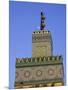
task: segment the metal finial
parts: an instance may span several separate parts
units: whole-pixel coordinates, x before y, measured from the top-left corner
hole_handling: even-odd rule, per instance
[[[44,30],[45,26],[45,21],[44,23],[45,17],[43,13],[44,12],[41,12],[41,21],[40,30]]]

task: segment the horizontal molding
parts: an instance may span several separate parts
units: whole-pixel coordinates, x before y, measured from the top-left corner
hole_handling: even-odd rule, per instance
[[[17,84],[18,84],[22,82],[24,84],[35,84],[39,83],[37,84],[42,83],[52,83],[59,82],[63,82],[63,78],[56,78],[58,79],[54,78],[56,79],[50,79],[40,80],[36,80],[24,81],[19,81],[14,83]]]
[[[53,65],[53,66],[58,65],[63,65],[63,63],[57,63],[51,64],[53,63],[48,64],[50,63],[44,64],[40,63],[38,64],[24,64],[26,65],[20,64],[16,65],[16,68],[19,68],[30,67],[42,66],[46,66]]]

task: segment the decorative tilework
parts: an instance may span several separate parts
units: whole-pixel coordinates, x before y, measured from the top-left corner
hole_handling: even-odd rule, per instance
[[[62,67],[62,65],[53,65],[55,66],[51,65],[47,65],[49,66],[43,66],[31,67],[17,68],[16,71],[17,72],[19,73],[18,78],[16,76],[16,81],[18,82],[22,80],[23,82],[27,81],[26,82],[28,81],[29,84],[31,81],[35,81],[34,82],[38,80],[45,80],[46,83],[46,80],[52,79],[56,79],[61,78],[59,79],[63,78],[63,73],[60,73],[60,68],[63,72]]]

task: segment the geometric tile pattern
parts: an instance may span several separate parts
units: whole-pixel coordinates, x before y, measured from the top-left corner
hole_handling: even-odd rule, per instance
[[[30,81],[45,80],[48,79],[46,80],[50,79],[63,78],[63,72],[62,65],[49,65],[47,66],[40,66],[30,67],[16,68],[16,82],[23,81],[23,82],[26,81],[27,83],[27,80],[30,84]]]

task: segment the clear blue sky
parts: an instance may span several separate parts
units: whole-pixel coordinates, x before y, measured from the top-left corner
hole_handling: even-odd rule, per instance
[[[66,52],[65,50],[66,46],[65,42],[66,38],[66,20],[65,22],[66,18],[66,6],[63,4],[50,4],[40,3],[26,2],[22,2],[10,1],[9,6],[9,14],[10,18],[9,16],[10,22],[9,21],[10,28],[9,26],[10,33],[9,38],[10,36],[10,42],[9,40],[10,44],[10,70],[9,68],[10,74],[10,88],[13,88],[14,82],[15,78],[14,80],[15,74],[15,67],[16,57],[31,57],[32,55],[32,33],[34,30],[38,30],[38,28],[40,25],[40,14],[41,10],[45,13],[46,19],[46,29],[50,31],[51,31],[52,35],[53,43],[53,55],[63,55],[64,61],[63,60],[64,64],[64,70],[65,68],[65,62],[66,64],[65,55],[66,55],[65,52]]]

